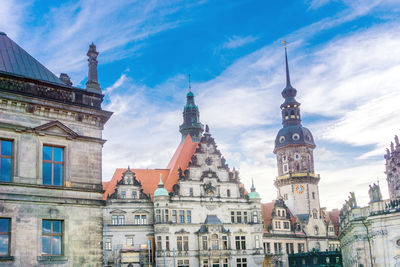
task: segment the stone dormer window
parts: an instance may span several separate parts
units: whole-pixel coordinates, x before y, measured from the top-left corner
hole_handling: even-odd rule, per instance
[[[284,222],[283,225],[284,227],[283,228],[287,230],[288,229],[290,228],[289,222]]]
[[[112,225],[124,225],[125,223],[125,216],[123,215],[112,215]]]

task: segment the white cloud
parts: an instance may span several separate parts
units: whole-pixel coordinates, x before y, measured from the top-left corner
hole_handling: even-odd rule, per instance
[[[257,40],[258,38],[259,37],[250,36],[246,36],[244,37],[235,35],[229,38],[228,41],[222,44],[222,48],[231,49],[233,49],[244,46],[253,42]]]

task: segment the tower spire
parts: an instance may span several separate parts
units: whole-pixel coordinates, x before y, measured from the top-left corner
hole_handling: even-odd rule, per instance
[[[191,76],[190,72],[188,76],[189,84],[189,92],[191,92]]]
[[[286,88],[293,87],[291,86],[290,77],[289,68],[288,64],[287,53],[286,40],[285,43],[285,54],[286,70]]]

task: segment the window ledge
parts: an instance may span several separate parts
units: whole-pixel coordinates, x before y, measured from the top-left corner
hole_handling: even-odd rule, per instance
[[[0,261],[14,261],[14,257],[12,256],[0,256]]]
[[[52,262],[64,262],[68,261],[68,259],[67,257],[63,255],[57,256],[52,256],[44,255],[43,256],[39,256],[38,255],[37,260],[41,262],[47,261]]]

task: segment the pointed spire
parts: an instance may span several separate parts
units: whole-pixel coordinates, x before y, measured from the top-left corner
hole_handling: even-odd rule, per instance
[[[189,84],[189,92],[191,92],[191,76],[190,72],[188,76]]]
[[[164,186],[162,179],[162,175],[160,172],[160,180],[158,186],[159,188],[163,188]]]
[[[287,53],[286,40],[285,43],[285,55],[286,71],[286,88],[293,87],[291,86],[290,77],[289,68],[288,64]]]
[[[251,192],[255,192],[256,190],[255,186],[254,185],[254,181],[252,177],[252,181]]]

